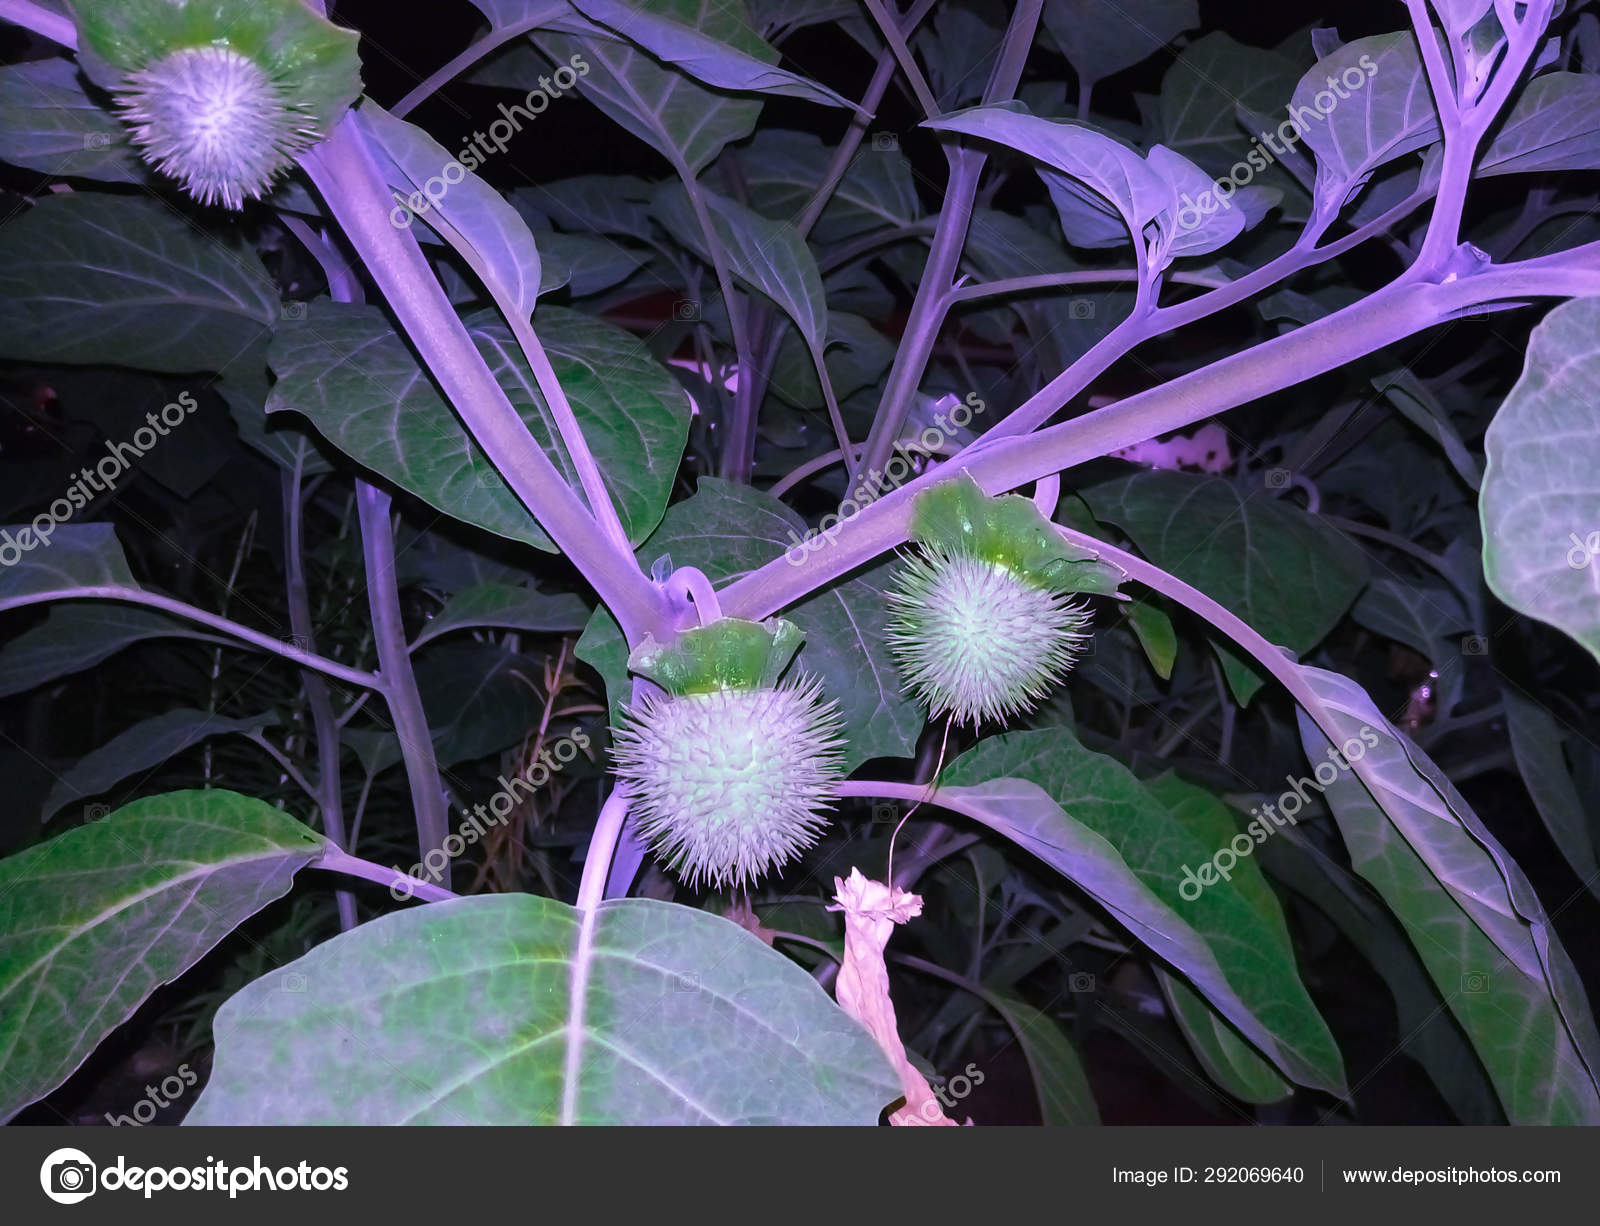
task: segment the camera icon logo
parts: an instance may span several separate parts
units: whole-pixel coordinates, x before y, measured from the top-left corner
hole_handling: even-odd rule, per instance
[[[884,131],[872,133],[871,146],[875,152],[884,153],[892,153],[899,152],[900,147],[897,133]]]
[[[84,1152],[75,1148],[62,1148],[54,1151],[46,1157],[41,1167],[41,1185],[46,1196],[58,1204],[73,1204],[81,1202],[94,1194],[97,1188],[97,1166]]]
[[[1483,994],[1489,990],[1489,976],[1487,972],[1479,971],[1469,971],[1463,973],[1461,977],[1461,985],[1463,993],[1472,994]]]
[[[100,150],[109,148],[111,144],[111,134],[106,132],[93,132],[84,134],[84,150]]]
[[[285,321],[291,321],[306,320],[308,313],[308,304],[301,301],[285,301],[280,304],[280,318]]]
[[[1085,972],[1076,972],[1069,975],[1068,990],[1075,993],[1091,993],[1095,991],[1096,980],[1093,974]]]
[[[1264,478],[1264,483],[1267,489],[1285,489],[1291,484],[1292,475],[1288,469],[1276,467],[1267,471]]]
[[[680,322],[698,321],[701,317],[700,308],[700,303],[695,300],[686,299],[675,301],[673,309],[673,318]]]
[[[1074,299],[1069,302],[1069,317],[1074,320],[1087,320],[1096,318],[1096,303],[1090,299]]]

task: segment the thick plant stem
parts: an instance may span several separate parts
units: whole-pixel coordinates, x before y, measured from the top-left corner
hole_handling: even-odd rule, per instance
[[[1398,282],[1334,314],[1107,407],[1027,436],[977,443],[952,462],[971,474],[988,493],[999,493],[1287,388],[1402,340],[1486,302],[1553,296],[1570,297],[1600,294],[1600,242],[1539,259],[1470,271],[1471,259],[1441,282]],[[904,542],[908,537],[912,500],[925,488],[948,475],[937,468],[878,500],[847,523],[831,545],[808,553],[798,566],[780,558],[742,577],[719,592],[723,611],[731,617],[765,618]]]
[[[448,817],[431,737],[413,673],[400,611],[389,495],[363,481],[357,481],[357,501],[369,603],[380,670],[394,728],[400,744],[414,806],[420,856],[425,861],[429,852],[442,847],[448,833]]]
[[[410,233],[396,229],[388,219],[392,203],[356,123],[347,115],[330,138],[303,156],[301,162],[450,403],[502,476],[613,613],[631,643],[652,630],[664,635],[667,629],[658,591],[639,568],[632,554],[618,549],[537,444],[480,356]]]
[[[860,470],[869,473],[882,470],[909,412],[948,309],[948,294],[962,253],[985,157],[975,149],[951,148],[946,151],[950,169],[944,204],[903,335],[895,356],[880,405],[864,449]]]
[[[340,849],[350,850],[342,803],[340,730],[325,679],[309,669],[302,678],[315,739],[318,767],[315,793],[326,837]],[[309,651],[315,651],[315,632],[304,565],[302,466],[298,459],[293,470],[282,475],[285,528],[286,594],[293,636]],[[341,931],[350,931],[357,923],[354,894],[342,888],[335,893]]]
[[[859,470],[871,474],[884,468],[911,408],[950,306],[950,293],[966,241],[981,175],[988,158],[977,148],[953,147],[947,149],[950,171],[943,204],[926,263],[864,452]],[[1043,0],[1021,0],[1013,12],[998,60],[982,99],[985,104],[1007,100],[1014,95],[1028,50],[1034,38]]]

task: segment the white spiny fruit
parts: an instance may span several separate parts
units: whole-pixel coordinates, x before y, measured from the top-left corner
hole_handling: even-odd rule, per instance
[[[121,110],[144,157],[183,185],[198,201],[239,209],[245,198],[260,197],[280,173],[292,166],[295,156],[319,139],[314,120],[287,100],[288,94],[252,58],[224,46],[201,46],[181,49],[129,74],[117,97]]]
[[[841,771],[841,721],[833,702],[823,702],[818,681],[804,680],[771,688],[727,689],[668,696],[647,695],[615,734],[614,760],[618,777],[626,788],[638,831],[662,859],[696,888],[702,881],[716,887],[746,885],[813,844],[826,821],[824,808],[833,801]]]
[[[908,558],[890,595],[890,642],[909,683],[936,718],[950,712],[957,723],[976,726],[982,720],[1002,720],[1031,709],[1069,670],[1088,636],[1088,611],[1070,596],[1039,585],[1000,562],[967,554],[926,548]]]

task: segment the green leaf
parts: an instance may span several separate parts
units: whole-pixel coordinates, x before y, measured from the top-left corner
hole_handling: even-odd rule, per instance
[[[1471,621],[1458,595],[1445,585],[1410,581],[1384,575],[1372,580],[1352,609],[1353,618],[1364,627],[1414,649],[1440,671],[1459,656],[1459,635],[1471,630]]]
[[[707,85],[723,90],[788,96],[827,106],[854,107],[849,101],[824,86],[777,66],[778,52],[763,42],[753,54],[659,11],[675,7],[653,0],[646,8],[616,0],[571,0],[572,7],[627,41],[641,47],[662,62],[671,64]],[[746,26],[747,41],[758,37]]]
[[[1600,863],[1589,813],[1563,753],[1566,732],[1551,713],[1513,683],[1501,687],[1509,736],[1520,775],[1550,836],[1577,877],[1593,893],[1600,897]]]
[[[1485,578],[1492,592],[1511,608],[1564,631],[1600,659],[1600,439],[1594,408],[1594,389],[1600,377],[1600,298],[1581,298],[1558,305],[1532,331],[1523,372],[1491,422],[1485,438],[1486,465],[1480,500]]]
[[[820,356],[828,327],[827,309],[816,261],[797,230],[787,223],[770,220],[737,202],[702,188],[713,230],[735,276],[773,302],[791,318],[812,351]],[[696,219],[688,194],[680,183],[667,182],[658,194],[653,213],[675,238],[709,262],[705,237]]]
[[[1090,187],[1115,207],[1134,236],[1168,206],[1169,192],[1165,182],[1134,149],[1087,124],[1034,117],[1021,103],[1012,102],[976,107],[923,122],[924,127],[982,138],[1013,148]]]
[[[750,136],[762,108],[760,99],[733,97],[702,84],[627,41],[593,35],[575,36],[542,29],[533,38],[554,62],[570,63],[575,55],[590,67],[582,79],[580,95],[616,122],[692,175],[710,163],[727,143]],[[717,0],[652,0],[651,11],[657,17],[674,21],[759,62],[775,63],[779,56],[749,28],[739,5]],[[521,57],[505,56],[498,62],[505,66],[517,62],[509,80],[503,71],[491,79],[528,89],[539,74],[539,67],[526,68]]]
[[[142,164],[126,137],[126,130],[117,117],[87,96],[76,66],[64,58],[48,58],[0,67],[0,160],[53,176],[82,177],[114,182],[143,183],[146,177]]]
[[[1408,370],[1402,369],[1372,378],[1372,383],[1404,416],[1438,444],[1444,452],[1451,465],[1473,491],[1480,489],[1481,479],[1476,462],[1450,420],[1448,413],[1422,382]]]
[[[1300,81],[1291,100],[1291,117],[1295,117],[1302,138],[1317,154],[1317,194],[1335,209],[1379,166],[1440,140],[1438,119],[1414,34],[1410,30],[1356,39],[1319,60]]]
[[[413,650],[442,635],[466,628],[494,627],[542,634],[580,630],[589,618],[589,607],[574,593],[548,593],[498,582],[486,582],[463,591],[453,598],[425,624],[412,644]]]
[[[1261,850],[1270,873],[1306,898],[1339,929],[1382,978],[1394,1000],[1399,1047],[1427,1072],[1458,1119],[1464,1124],[1487,1125],[1504,1124],[1505,1118],[1485,1069],[1404,932],[1381,901],[1320,849],[1304,847],[1297,840],[1272,839]]]
[[[1266,1103],[1279,1101],[1291,1094],[1291,1088],[1229,1022],[1186,983],[1158,968],[1158,980],[1175,1018],[1202,1068],[1229,1093],[1245,1102]],[[1210,793],[1169,773],[1146,783],[1147,788],[1179,824],[1214,848],[1225,847],[1242,831],[1224,804]],[[1282,910],[1254,858],[1240,858],[1232,870],[1232,883],[1254,908],[1263,924],[1287,948],[1290,939]]]
[[[94,193],[48,195],[0,229],[0,357],[31,361],[123,365],[158,372],[222,371],[252,346],[279,317],[279,297],[254,251],[204,234],[156,200]]]
[[[1165,74],[1161,83],[1157,129],[1163,143],[1214,176],[1226,176],[1252,149],[1250,136],[1241,129],[1238,117],[1240,108],[1275,115],[1283,111],[1303,71],[1296,63],[1277,52],[1242,45],[1218,30],[1189,43]]]
[[[40,820],[48,820],[66,805],[103,793],[122,780],[160,764],[184,750],[211,737],[231,733],[249,733],[278,722],[271,712],[245,719],[233,719],[202,710],[176,709],[134,724],[82,758],[55,781],[43,807]]]
[[[1360,687],[1340,675],[1302,667],[1301,673],[1331,713],[1342,747],[1365,746],[1344,756],[1358,763],[1357,771],[1338,771],[1324,793],[1343,834],[1355,870],[1378,890],[1405,928],[1434,981],[1482,1059],[1511,1123],[1600,1123],[1600,1095],[1593,1070],[1600,1066],[1600,1040],[1574,970],[1525,877],[1436,766],[1391,726]],[[1327,734],[1301,710],[1301,735],[1309,759],[1326,764],[1333,747]]]
[[[553,551],[553,546],[462,426],[378,308],[319,302],[300,320],[286,321],[269,354],[278,379],[268,403],[269,412],[296,411],[307,417],[330,443],[353,459],[449,515],[508,538]],[[657,523],[669,495],[687,435],[688,407],[680,386],[631,336],[592,317],[551,305],[540,307],[539,333],[632,541],[642,540]],[[569,482],[576,485],[577,474],[560,442],[534,379],[508,329],[492,311],[468,316],[466,326],[484,359],[535,438]]]
[[[835,243],[886,227],[903,228],[914,224],[924,215],[908,162],[897,149],[863,148],[852,161],[836,191],[823,210],[812,233],[817,243]],[[794,222],[823,182],[834,150],[812,133],[770,128],[758,132],[739,152],[739,162],[753,208],[778,221]]]
[[[1126,606],[1129,622],[1154,671],[1164,680],[1170,680],[1178,649],[1177,635],[1171,619],[1164,610],[1147,597],[1132,595]]]
[[[53,606],[43,621],[7,642],[0,650],[0,698],[24,693],[40,685],[89,669],[137,642],[160,638],[181,638],[236,647],[237,641],[200,631],[191,624],[155,609],[109,602],[75,602]]]
[[[1150,470],[1080,492],[1098,518],[1121,527],[1151,562],[1206,593],[1272,641],[1301,655],[1313,648],[1343,616],[1368,578],[1364,552],[1344,536],[1293,505],[1263,496],[1252,497],[1228,479],[1168,470]],[[1260,678],[1251,674],[1240,696],[1245,702],[1260,688]]]
[[[347,932],[253,983],[223,1005],[214,1022],[217,1050],[212,1076],[186,1121],[191,1124],[871,1124],[899,1094],[898,1083],[875,1043],[795,964],[728,920],[687,907],[642,898],[605,901],[587,915],[555,900],[517,894],[455,900],[392,914]]]
[[[1042,19],[1045,27],[1080,79],[1095,82],[1135,65],[1200,22],[1196,0],[1145,0],[1135,10],[1116,0],[1045,0]]]
[[[1480,177],[1508,174],[1566,170],[1591,170],[1600,167],[1600,78],[1592,73],[1551,72],[1534,78],[1524,86],[1477,160],[1474,173]]]
[[[1222,200],[1218,195],[1216,182],[1193,162],[1163,145],[1157,144],[1147,154],[1147,163],[1169,186],[1169,203],[1163,228],[1168,237],[1167,259],[1191,257],[1210,253],[1230,243],[1247,228],[1245,209],[1231,199]]]
[[[0,862],[0,1121],[63,1082],[95,1047],[159,986],[176,978],[250,915],[288,891],[297,870],[321,857],[326,845],[319,836],[264,802],[221,790],[176,792],[139,801]]]
[[[1156,976],[1174,1021],[1206,1074],[1230,1095],[1242,1101],[1257,1104],[1281,1102],[1292,1094],[1293,1089],[1238,1033],[1221,1015],[1184,981],[1161,968],[1157,968]]]
[[[541,253],[541,293],[564,286],[574,299],[595,294],[623,282],[649,260],[648,253],[626,248],[607,238],[588,234],[568,234],[542,230],[537,235]]]
[[[1097,1107],[1077,1051],[1054,1019],[1013,996],[985,990],[983,996],[1000,1014],[1015,1035],[1031,1071],[1041,1110],[1042,1123],[1048,1126],[1075,1126],[1094,1125],[1100,1122]]]
[[[45,542],[26,524],[0,528],[0,610],[89,587],[138,588],[112,525],[104,523],[58,524]],[[15,549],[16,557],[6,556]]]
[[[987,738],[947,767],[935,800],[988,825],[1046,861],[1101,902],[1133,935],[1181,972],[1218,1010],[1287,1075],[1305,1084],[1343,1095],[1344,1070],[1336,1044],[1301,983],[1281,914],[1269,911],[1247,874],[1219,882],[1190,899],[1181,893],[1194,871],[1224,846],[1198,834],[1117,761],[1085,749],[1066,729],[1055,728]]]
[[[537,677],[537,662],[491,643],[457,641],[436,645],[416,657],[416,681],[433,737],[439,766],[445,768],[484,757],[515,745],[538,724],[544,705],[530,678]],[[381,759],[385,765],[400,758],[399,741],[391,737],[392,743]]]
[[[504,197],[418,127],[396,118],[367,98],[356,114],[389,186],[404,199],[390,216],[403,215],[409,225],[413,212],[427,225],[436,219],[454,229],[490,270],[522,317],[533,315],[541,284],[540,253],[525,221]],[[440,177],[451,162],[462,166],[463,177],[453,184]],[[424,192],[431,179],[443,185],[431,197]],[[419,192],[424,209],[415,210]]]

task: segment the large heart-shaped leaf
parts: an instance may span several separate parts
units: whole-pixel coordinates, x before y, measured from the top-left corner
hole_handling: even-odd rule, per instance
[[[880,1111],[899,1095],[898,1083],[873,1040],[826,996],[805,971],[732,922],[691,908],[647,899],[613,900],[585,914],[552,899],[516,894],[455,900],[384,917],[343,934],[247,987],[220,1008],[213,1026],[218,1048],[212,1076],[186,1121],[192,1124],[876,1124]]]
[[[0,1121],[61,1083],[101,1041],[157,987],[176,978],[246,918],[288,891],[296,871],[320,857],[327,844],[315,833],[266,803],[222,790],[176,792],[141,801],[0,861]]]
[[[1511,1123],[1600,1123],[1600,1043],[1576,973],[1524,875],[1435,765],[1393,728],[1359,686],[1338,674],[1302,667],[1301,674],[1315,690],[1355,771],[1338,771],[1324,792],[1349,849],[1353,868],[1379,891],[1406,929],[1437,988],[1469,1036],[1488,1072]],[[1301,737],[1312,762],[1327,762],[1335,748],[1327,731],[1301,711]]]
[[[1188,828],[1141,782],[1115,760],[1086,749],[1064,728],[987,738],[947,767],[936,799],[996,829],[1056,868],[1105,905],[1139,939],[1179,970],[1233,1025],[1287,1075],[1304,1084],[1343,1094],[1343,1066],[1337,1046],[1301,983],[1282,916],[1263,902],[1264,886],[1222,880],[1189,899],[1181,890],[1222,847]]]
[[[447,406],[407,346],[375,307],[319,302],[304,319],[286,322],[269,354],[278,378],[268,404],[269,411],[294,410],[308,417],[329,442],[360,463],[446,513],[507,538],[553,550],[553,546]],[[642,540],[659,521],[687,438],[688,406],[678,383],[628,334],[591,317],[557,306],[540,308],[540,336],[602,472],[622,522],[633,541]],[[468,332],[533,436],[568,480],[576,485],[576,472],[558,438],[537,385],[508,329],[493,312],[468,317]]]
[[[1559,305],[1532,331],[1522,374],[1490,424],[1485,438],[1486,464],[1480,500],[1485,577],[1492,592],[1513,609],[1563,630],[1600,659],[1600,423],[1596,410],[1600,371],[1600,298],[1582,298]]]
[[[67,193],[47,196],[0,229],[0,356],[30,361],[124,365],[159,372],[222,371],[255,344],[280,315],[279,296],[252,250],[204,233],[157,200],[95,193]]]

